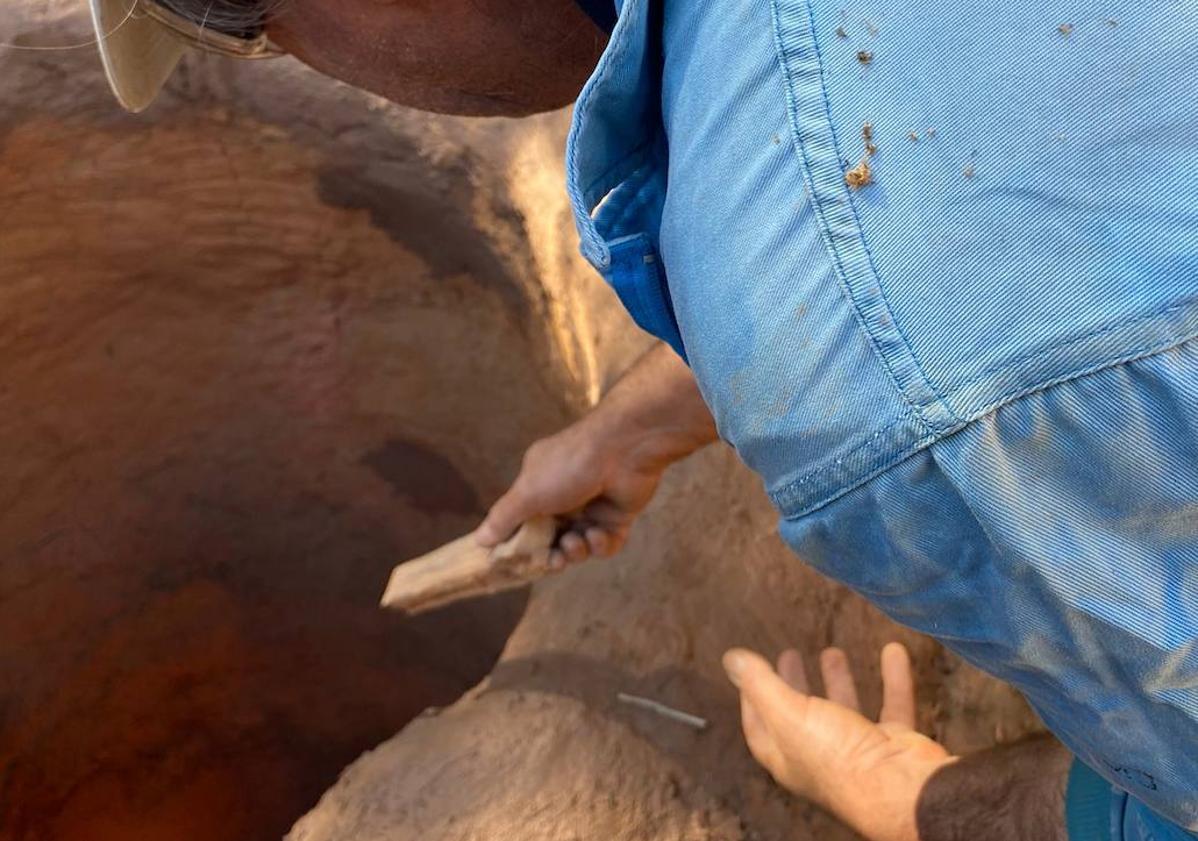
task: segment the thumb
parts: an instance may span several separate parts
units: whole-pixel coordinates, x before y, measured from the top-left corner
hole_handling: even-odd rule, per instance
[[[523,489],[522,483],[517,481],[491,508],[483,522],[476,530],[475,535],[476,542],[481,546],[489,548],[497,545],[510,537],[523,522],[540,512],[536,511],[531,498]]]
[[[730,679],[740,691],[742,726],[747,746],[755,759],[780,783],[787,786],[788,772],[787,753],[783,746],[789,744],[799,728],[793,719],[796,705],[801,706],[807,697],[789,687],[765,659],[754,653],[743,649],[734,649],[724,654],[723,663]]]
[[[744,699],[750,702],[769,727],[772,723],[792,718],[797,710],[804,706],[808,696],[795,690],[776,673],[770,663],[758,654],[749,650],[736,648],[725,653],[722,662],[729,679],[740,691]]]

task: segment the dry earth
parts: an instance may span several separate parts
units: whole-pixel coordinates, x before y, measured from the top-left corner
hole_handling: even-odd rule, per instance
[[[416,622],[382,614],[373,606],[391,563],[468,530],[513,474],[525,444],[576,417],[646,345],[577,256],[561,182],[562,114],[518,122],[442,119],[401,111],[284,62],[249,66],[191,59],[161,104],[142,119],[120,115],[106,95],[94,54],[85,50],[63,53],[0,52],[0,533],[0,838],[21,841],[109,841],[144,838],[217,841],[280,837],[294,821],[292,841],[849,838],[827,817],[779,792],[746,756],[717,658],[724,648],[843,645],[859,661],[866,705],[877,705],[875,651],[890,638],[906,640],[917,657],[924,726],[960,751],[1019,736],[1037,725],[1019,698],[924,639],[895,627],[852,593],[815,575],[780,545],[765,496],[729,450],[715,447],[675,469],[622,557],[576,570],[525,595],[459,606]],[[83,32],[76,3],[20,1],[7,7],[0,41],[69,43]],[[644,694],[712,720],[702,734],[615,703],[616,691]]]

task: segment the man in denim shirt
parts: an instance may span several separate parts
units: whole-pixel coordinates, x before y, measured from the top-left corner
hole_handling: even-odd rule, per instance
[[[938,638],[963,657],[1019,687],[1057,736],[957,759],[915,732],[910,667],[900,646],[883,651],[884,709],[878,725],[861,717],[844,655],[828,650],[821,661],[828,698],[810,696],[795,652],[770,665],[752,652],[730,651],[724,665],[740,690],[748,746],[781,784],[822,804],[870,839],[1189,839],[1198,822],[1198,354],[1198,83],[1191,80],[1198,5],[1180,0],[1096,4],[1067,0],[1016,0],[992,7],[939,0],[900,4],[869,0],[625,0],[614,4],[568,0],[529,0],[516,15],[501,0],[379,4],[368,0],[291,0],[276,8],[248,0],[162,0],[118,29],[129,0],[94,0],[110,79],[127,108],[145,107],[186,43],[244,56],[284,50],[324,71],[409,105],[468,113],[524,113],[563,104],[585,77],[568,149],[568,176],[584,253],[615,289],[639,325],[663,340],[585,420],[530,449],[520,476],[480,528],[479,541],[494,545],[532,514],[569,514],[574,524],[557,549],[561,563],[617,551],[669,463],[721,437],[764,479],[789,544],[810,564],[855,588],[897,620]],[[219,39],[188,28],[205,17]]]

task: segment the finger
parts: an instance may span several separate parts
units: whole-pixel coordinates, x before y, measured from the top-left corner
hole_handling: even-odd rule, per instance
[[[610,546],[610,540],[608,532],[604,529],[595,525],[586,529],[585,534],[585,538],[591,554],[601,557],[606,557],[612,554]]]
[[[796,692],[779,676],[765,659],[756,653],[743,649],[732,649],[724,654],[723,664],[730,680],[753,705],[769,728],[793,719],[796,705],[804,704],[805,696]]]
[[[880,723],[892,723],[915,729],[915,693],[910,658],[907,650],[901,643],[893,642],[885,646],[881,653],[881,669],[883,685],[883,701],[879,719]]]
[[[491,548],[509,538],[524,521],[538,512],[531,509],[530,500],[518,480],[491,508],[483,522],[475,531],[476,542],[481,546]]]
[[[562,535],[559,541],[559,546],[568,563],[579,563],[587,559],[589,552],[589,548],[584,538],[574,531],[568,531]]]
[[[566,558],[561,549],[554,548],[550,552],[547,561],[547,566],[554,571],[559,571],[565,567],[566,563]]]
[[[600,554],[611,556],[620,551],[627,540],[633,516],[609,500],[599,498],[584,507],[582,514],[589,526],[601,529],[606,533],[606,552]]]
[[[754,758],[773,775],[777,775],[782,757],[781,751],[761,716],[751,701],[742,694],[741,699],[741,711],[742,727],[747,745]]]
[[[821,652],[820,659],[821,671],[828,700],[832,701],[855,711],[859,711],[859,701],[853,675],[846,655],[840,648],[830,647]]]
[[[597,499],[587,504],[583,510],[583,516],[590,522],[596,525],[610,529],[617,527],[623,527],[628,525],[631,519],[630,515],[627,511],[608,499]]]
[[[780,677],[795,691],[806,694],[809,692],[804,663],[801,655],[796,649],[786,649],[779,657],[777,663],[777,671]]]
[[[630,529],[629,526],[618,526],[614,527],[604,527],[608,536],[607,544],[608,556],[614,555],[620,551],[627,541]]]
[[[763,744],[765,740],[769,738],[764,722],[750,700],[743,693],[740,697],[741,707],[742,727],[752,750],[756,744]]]

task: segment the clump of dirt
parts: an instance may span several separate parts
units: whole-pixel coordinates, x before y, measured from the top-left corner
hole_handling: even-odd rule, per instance
[[[856,165],[846,170],[845,175],[845,181],[848,186],[853,189],[860,189],[871,184],[873,180],[872,169],[870,162],[870,154],[867,152]]]
[[[878,148],[874,140],[874,131],[872,123],[864,122],[862,129],[862,134],[866,155],[871,156],[877,153]]]
[[[862,138],[864,149],[863,155],[856,165],[846,169],[844,177],[847,185],[852,189],[857,190],[869,185],[873,182],[871,159],[878,152],[878,147],[874,141],[874,126],[868,121],[862,124]]]

